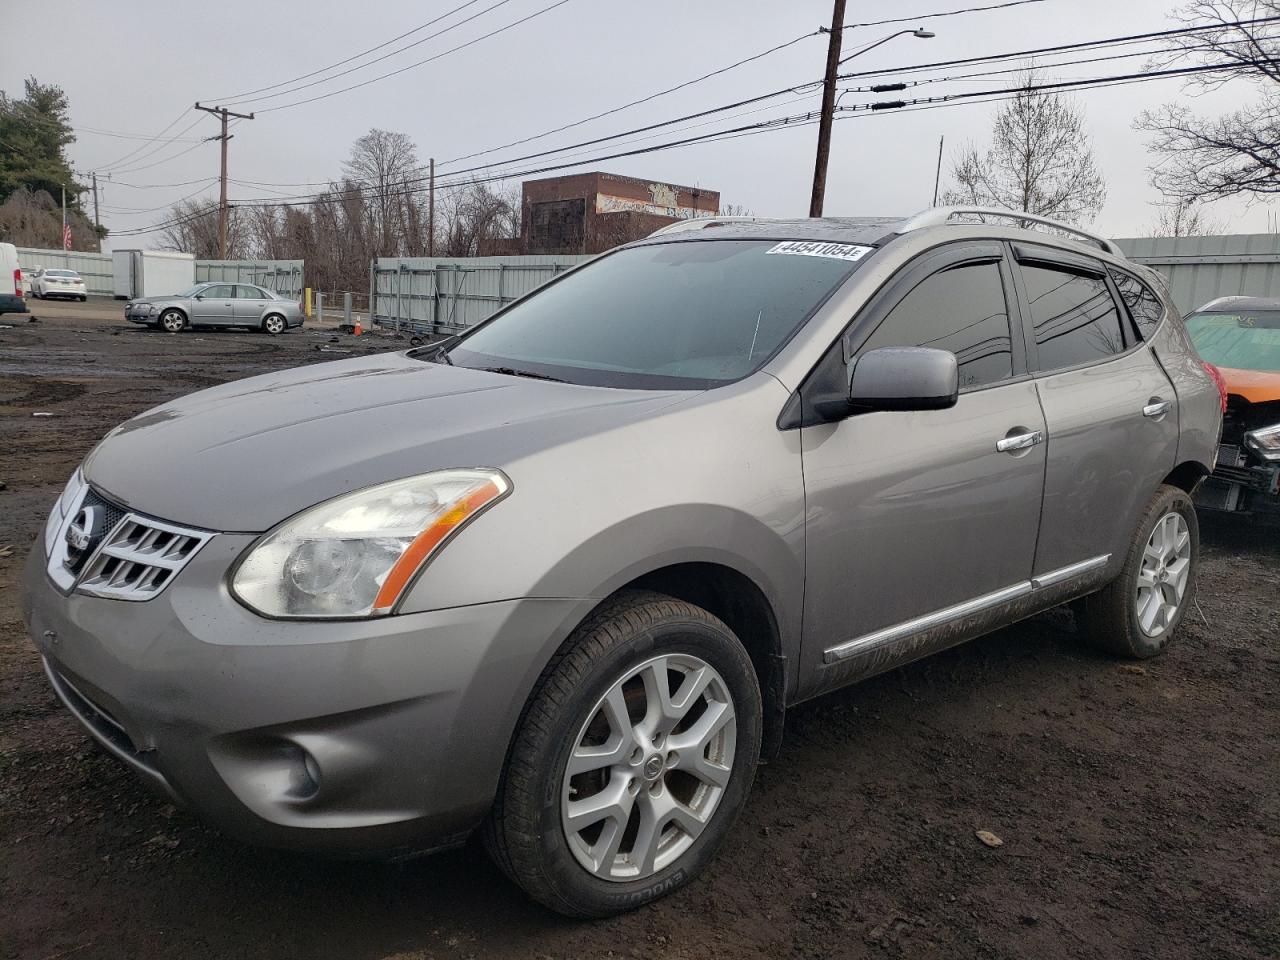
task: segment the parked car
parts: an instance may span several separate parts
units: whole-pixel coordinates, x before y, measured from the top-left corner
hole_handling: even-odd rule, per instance
[[[18,263],[16,245],[6,242],[0,242],[0,314],[27,312],[21,270]]]
[[[190,327],[241,327],[262,331],[274,335],[302,325],[304,317],[300,304],[259,286],[239,283],[205,282],[171,297],[138,299],[127,302],[124,313],[126,320],[176,333]]]
[[[87,289],[83,279],[76,271],[61,269],[49,269],[37,268],[36,272],[29,281],[31,295],[37,299],[67,298],[79,300],[83,302],[87,300]]]
[[[499,866],[537,900],[570,916],[601,916],[634,908],[682,886],[706,866],[742,809],[759,759],[778,750],[786,707],[1072,600],[1086,640],[1121,657],[1153,657],[1171,640],[1194,593],[1199,533],[1190,494],[1213,467],[1222,398],[1159,283],[1107,241],[1031,215],[942,209],[904,220],[687,221],[568,271],[451,342],[246,378],[169,402],[116,427],[89,455],[64,490],[25,569],[25,616],[55,692],[97,740],[151,783],[237,837],[284,847],[400,857],[462,843],[478,827]],[[1152,309],[1137,315],[1117,290],[1117,279],[1139,290]]]
[[[1218,369],[1227,393],[1222,439],[1215,468],[1210,478],[1197,492],[1196,503],[1203,507],[1234,512],[1280,513],[1280,298],[1233,296],[1214,299],[1188,317],[1186,323],[1198,353]]]

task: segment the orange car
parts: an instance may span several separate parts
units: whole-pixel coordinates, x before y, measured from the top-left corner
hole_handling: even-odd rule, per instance
[[[1280,512],[1280,298],[1234,296],[1214,299],[1186,318],[1186,325],[1201,358],[1218,369],[1228,394],[1217,466],[1195,494],[1198,506],[1230,511]]]

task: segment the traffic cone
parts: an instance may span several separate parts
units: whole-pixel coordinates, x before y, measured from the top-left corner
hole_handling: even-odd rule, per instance
[[[353,335],[357,336],[361,336],[363,332],[361,322],[358,316],[355,321],[353,331]]]

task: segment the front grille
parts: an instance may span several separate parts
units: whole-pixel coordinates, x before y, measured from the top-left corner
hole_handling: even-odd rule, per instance
[[[114,503],[105,499],[94,490],[89,488],[80,504],[81,507],[90,506],[101,506],[104,512],[104,521],[102,529],[108,532],[113,531],[117,525],[125,516],[127,511]]]
[[[121,511],[119,522],[105,526],[110,532],[89,560],[77,585],[79,591],[96,596],[122,600],[145,601],[157,596],[213,534],[208,532],[179,526]]]

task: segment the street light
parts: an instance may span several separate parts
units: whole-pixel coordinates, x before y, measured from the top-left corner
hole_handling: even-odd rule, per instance
[[[830,38],[819,128],[809,217],[822,217],[830,143],[830,138],[835,102],[835,88],[838,70],[840,65],[900,36],[908,34],[920,39],[931,39],[937,35],[933,32],[922,28],[904,29],[882,38],[842,59],[840,53],[843,25],[845,0],[836,0]]]

